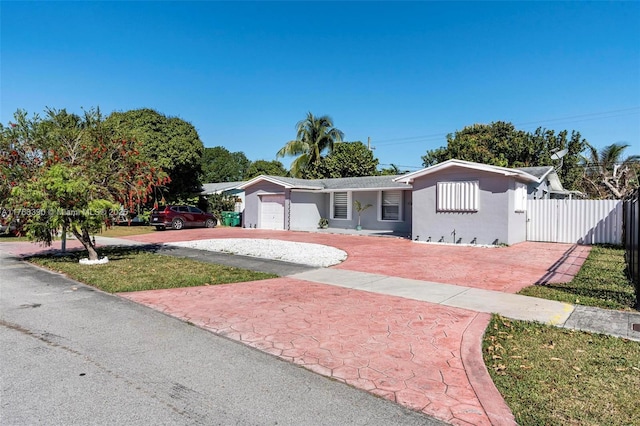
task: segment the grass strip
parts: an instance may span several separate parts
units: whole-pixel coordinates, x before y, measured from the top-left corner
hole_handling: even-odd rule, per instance
[[[483,356],[490,374],[498,389],[513,412],[519,425],[640,425],[640,406],[638,402],[638,390],[640,386],[640,343],[619,338],[552,327],[536,323],[507,320],[497,315],[492,318],[483,340]]]
[[[131,247],[105,247],[99,249],[100,256],[108,256],[109,260],[108,264],[87,266],[78,264],[79,259],[86,256],[86,252],[71,252],[64,256],[35,256],[28,259],[33,263],[64,274],[73,279],[98,288],[106,292],[112,293],[213,285],[261,280],[278,277],[277,275],[251,271],[239,268],[201,262],[185,258],[181,258],[154,253],[146,249]]]
[[[117,225],[106,229],[103,229],[103,231],[97,235],[105,237],[112,237],[114,238],[145,234],[156,231],[155,227],[149,226],[140,225],[132,226],[121,225]]]
[[[8,243],[25,242],[29,242],[29,239],[25,236],[16,236],[12,234],[2,233],[0,233],[0,243]]]
[[[95,234],[99,236],[117,238],[145,234],[156,231],[155,227],[151,226],[135,226],[117,225],[109,228],[106,228],[101,231],[102,232]],[[30,240],[25,236],[16,236],[12,234],[0,233],[0,243],[5,242],[29,242]],[[59,241],[60,237],[56,237],[53,241]],[[69,239],[71,239],[71,235],[69,232]]]
[[[570,283],[556,283],[544,285],[536,285],[525,288],[519,294],[570,303],[609,309],[631,310],[635,305],[636,298],[633,285],[627,278],[625,274],[625,252],[623,248],[615,246],[593,246],[581,269]]]

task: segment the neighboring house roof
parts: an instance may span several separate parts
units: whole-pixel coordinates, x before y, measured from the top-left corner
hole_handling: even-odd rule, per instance
[[[447,169],[456,167],[486,172],[515,177],[521,180],[529,182],[541,182],[536,176],[517,169],[507,168],[466,161],[454,159],[451,159],[437,164],[433,166],[400,176],[394,179],[396,182],[411,183],[417,178],[442,171]]]
[[[411,189],[411,186],[406,184],[395,181],[396,175],[382,176],[374,176],[339,178],[317,179],[303,179],[274,176],[261,175],[243,184],[239,188],[244,189],[257,183],[264,181],[279,185],[289,189],[307,190],[323,192],[330,192],[344,190],[371,190],[394,189]]]
[[[572,195],[581,195],[580,191],[569,191],[564,188],[556,171],[553,166],[546,166],[542,167],[528,167],[518,168],[518,170],[524,171],[537,177],[540,181],[547,180],[548,182],[548,192],[553,194]]]
[[[547,177],[551,172],[555,173],[553,166],[541,166],[539,167],[519,167],[515,169],[520,170],[532,175],[539,179],[541,181]]]
[[[210,195],[237,189],[245,182],[221,182],[219,183],[207,183],[202,185],[202,192],[200,192],[200,195]]]

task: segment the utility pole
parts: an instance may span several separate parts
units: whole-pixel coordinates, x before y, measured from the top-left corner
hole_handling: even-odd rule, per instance
[[[368,137],[367,147],[370,152],[371,150],[370,143],[370,139],[372,138]]]

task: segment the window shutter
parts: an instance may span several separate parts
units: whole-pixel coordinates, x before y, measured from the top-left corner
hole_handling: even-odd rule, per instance
[[[348,213],[348,196],[347,192],[335,192],[334,195],[334,218],[339,219],[347,219]]]
[[[473,212],[478,211],[479,185],[479,181],[464,181],[460,182],[437,182],[437,210],[445,212]]]
[[[382,191],[382,212],[381,216],[382,220],[400,220],[400,212],[402,201],[402,191]]]

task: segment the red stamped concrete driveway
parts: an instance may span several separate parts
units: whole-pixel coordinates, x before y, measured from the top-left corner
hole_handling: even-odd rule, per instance
[[[155,243],[184,241],[213,238],[248,238],[273,239],[329,245],[345,251],[348,255],[347,260],[335,268],[450,284],[514,293],[535,283],[569,282],[579,270],[588,254],[590,247],[567,244],[524,242],[508,247],[488,248],[416,243],[405,239],[363,236],[283,231],[253,230],[238,228],[218,228],[157,232],[128,238],[137,241]]]

